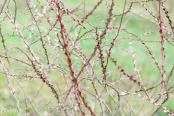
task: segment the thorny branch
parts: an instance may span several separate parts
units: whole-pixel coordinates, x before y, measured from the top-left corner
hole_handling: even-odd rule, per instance
[[[0,81],[0,101],[3,101],[0,104],[0,115],[8,115],[8,111],[13,111],[10,109],[15,109],[14,115],[50,115],[48,116],[59,115],[72,116],[83,115],[104,116],[109,115],[113,116],[118,115],[144,115],[144,111],[149,115],[162,114],[166,113],[171,116],[174,116],[174,110],[167,106],[173,98],[174,88],[173,80],[174,64],[173,60],[174,42],[174,32],[172,11],[169,7],[172,2],[164,0],[126,0],[123,2],[112,0],[101,0],[95,1],[89,0],[83,0],[80,4],[67,0],[27,0],[23,1],[15,0],[5,0],[0,2]],[[154,108],[146,111],[141,109],[147,109],[149,106]],[[7,95],[7,91],[8,85],[11,93]],[[9,104],[5,104],[7,99]]]

